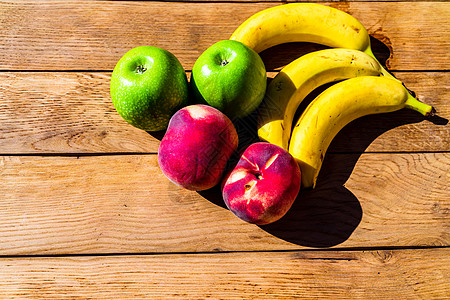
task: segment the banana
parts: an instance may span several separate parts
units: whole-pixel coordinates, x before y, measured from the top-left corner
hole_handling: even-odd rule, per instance
[[[312,101],[301,115],[293,130],[289,147],[289,151],[295,158],[300,166],[302,174],[302,183],[304,187],[315,187],[318,174],[328,147],[332,140],[341,129],[351,121],[363,116],[371,114],[391,112],[404,108],[414,109],[426,117],[434,114],[434,108],[415,99],[401,83],[384,77],[370,76],[362,76],[345,80],[335,84],[324,91]]]
[[[359,50],[375,58],[376,59],[371,49],[369,34],[363,25],[354,17],[340,10],[324,5],[313,3],[292,3],[276,6],[263,10],[251,16],[238,27],[231,36],[230,39],[242,42],[257,52],[260,52],[270,47],[284,43],[295,42],[308,42],[320,44],[335,48],[345,48]],[[384,76],[396,79],[392,75],[383,68],[382,69]]]
[[[316,88],[324,84],[359,76],[369,75],[380,76],[382,72],[380,64],[372,57],[358,50],[344,49],[337,48],[317,51],[304,55],[285,66],[274,78],[268,86],[264,100],[258,110],[257,124],[259,139],[275,144],[288,150],[288,145],[291,132],[292,123],[297,109],[305,97]]]

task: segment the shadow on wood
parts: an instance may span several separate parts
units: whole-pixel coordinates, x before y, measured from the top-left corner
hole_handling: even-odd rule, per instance
[[[428,118],[429,121],[436,125],[444,126],[448,124],[449,120],[439,116],[438,114],[440,112],[436,112],[438,113],[434,115]]]
[[[334,139],[327,152],[336,153],[360,153],[365,152],[372,142],[376,140],[380,135],[393,129],[407,124],[411,124],[423,122],[433,122],[433,119],[427,119],[417,112],[409,109],[401,109],[401,110],[389,113],[378,114],[365,116],[355,120],[350,123],[341,130]],[[395,144],[395,140],[389,143]],[[402,138],[407,139],[407,135]]]
[[[329,48],[329,47],[323,45],[305,42],[295,42],[291,43],[287,43],[274,46],[261,52],[260,54],[267,71],[280,70],[285,66],[296,59],[308,53]],[[371,46],[372,51],[379,62],[384,66],[385,66],[391,54],[390,46],[390,41],[384,37],[380,36],[388,45],[373,36],[370,36]]]
[[[292,42],[278,45],[271,47],[259,53],[265,65],[267,71],[279,70],[291,62],[300,57],[308,53],[325,49],[329,48],[329,47],[322,45],[312,43],[302,42]]]
[[[342,243],[347,240],[359,224],[362,218],[362,208],[357,197],[343,185],[349,176],[360,155],[359,154],[345,155],[333,154],[326,157],[315,189],[302,189],[293,205],[286,215],[278,221],[268,225],[259,226],[264,230],[275,236],[292,243],[308,247],[331,247]]]
[[[147,131],[147,133],[159,141],[161,141],[165,134],[166,130],[164,129],[165,130],[155,131]]]

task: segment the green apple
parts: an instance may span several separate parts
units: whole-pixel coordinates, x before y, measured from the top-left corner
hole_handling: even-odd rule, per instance
[[[188,104],[188,83],[185,71],[178,59],[168,51],[157,47],[149,46],[141,46],[129,50],[118,62],[114,69],[111,77],[110,88],[111,98],[115,108],[121,117],[130,124],[138,128],[148,131],[157,131],[166,129],[171,116],[179,109]]]
[[[239,41],[227,40],[223,40],[216,43],[203,52],[195,63],[192,72],[191,84],[196,102],[210,105],[221,111],[231,119],[235,119],[244,117],[248,115],[257,108],[263,99],[266,89],[267,82],[265,66],[259,54]]]

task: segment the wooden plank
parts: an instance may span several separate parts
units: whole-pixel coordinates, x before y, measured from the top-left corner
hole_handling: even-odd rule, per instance
[[[1,126],[0,143],[0,152],[5,153],[77,153],[112,152],[156,152],[159,142],[144,131],[135,128],[125,122],[114,109],[110,98],[109,89],[110,73],[39,73],[0,73],[0,96],[2,100],[0,104],[0,122]]]
[[[2,72],[0,78],[0,153],[5,154],[48,153],[156,153],[162,134],[150,134],[129,125],[117,114],[110,99],[109,90],[110,73],[46,72]],[[361,119],[346,127],[329,148],[331,152],[362,152],[366,151],[385,152],[408,151],[450,151],[450,125],[434,124],[412,111],[402,111],[397,113],[373,116]],[[436,107],[440,117],[446,122],[450,119],[449,88],[450,74],[446,72],[403,72],[394,74],[399,78],[411,89],[415,91],[421,100]],[[237,123],[243,145],[257,140],[254,114],[250,117]],[[276,73],[271,72],[268,77],[273,77]]]
[[[450,293],[449,269],[450,261],[449,248],[443,249],[409,250],[346,251],[322,251],[233,253],[157,255],[72,257],[0,258],[0,297],[9,299],[34,297],[49,299],[127,299],[131,298],[182,299],[297,299],[445,299]]]
[[[323,169],[319,176],[317,190],[302,192],[288,214],[278,222],[260,227],[243,222],[227,210],[217,189],[197,193],[178,188],[164,177],[157,164],[156,155],[129,155],[69,157],[0,156],[0,255],[173,252],[280,250],[331,247],[363,247],[446,246],[450,244],[449,218],[450,192],[449,153],[427,153],[423,154],[338,154],[326,156]]]
[[[139,45],[152,45],[164,48],[174,53],[180,60],[186,69],[191,69],[198,56],[213,43],[226,38],[247,18],[258,11],[278,4],[276,3],[227,3],[225,10],[223,3],[180,3],[176,2],[90,1],[74,1],[58,2],[52,1],[0,3],[0,12],[2,28],[0,32],[0,69],[9,70],[112,70],[119,58],[128,50]],[[388,63],[389,68],[399,70],[449,70],[450,66],[447,57],[450,40],[448,27],[444,26],[450,17],[450,2],[336,2],[325,3],[352,14],[366,26],[370,34],[380,42],[375,43],[375,52],[382,56],[390,56]],[[271,57],[270,66],[277,66],[277,61],[285,62],[287,56],[296,57],[301,50],[290,47],[290,56],[283,52],[271,51],[265,57]]]

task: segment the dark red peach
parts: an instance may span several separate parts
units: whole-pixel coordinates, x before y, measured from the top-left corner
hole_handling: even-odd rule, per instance
[[[298,164],[289,152],[278,146],[264,142],[260,142],[251,145],[245,150],[236,166],[223,181],[222,186],[222,190],[223,198],[228,208],[237,216],[243,220],[252,223],[260,225],[272,223],[278,220],[287,213],[295,200],[300,190],[301,180],[301,173]]]
[[[218,110],[210,106],[204,105],[192,105],[181,109],[174,114],[170,121],[166,132],[160,144],[158,151],[158,162],[162,171],[167,178],[176,184],[187,189],[197,191],[209,189],[218,184],[222,178],[227,162],[237,147],[238,143],[238,136],[235,128],[230,119]]]

